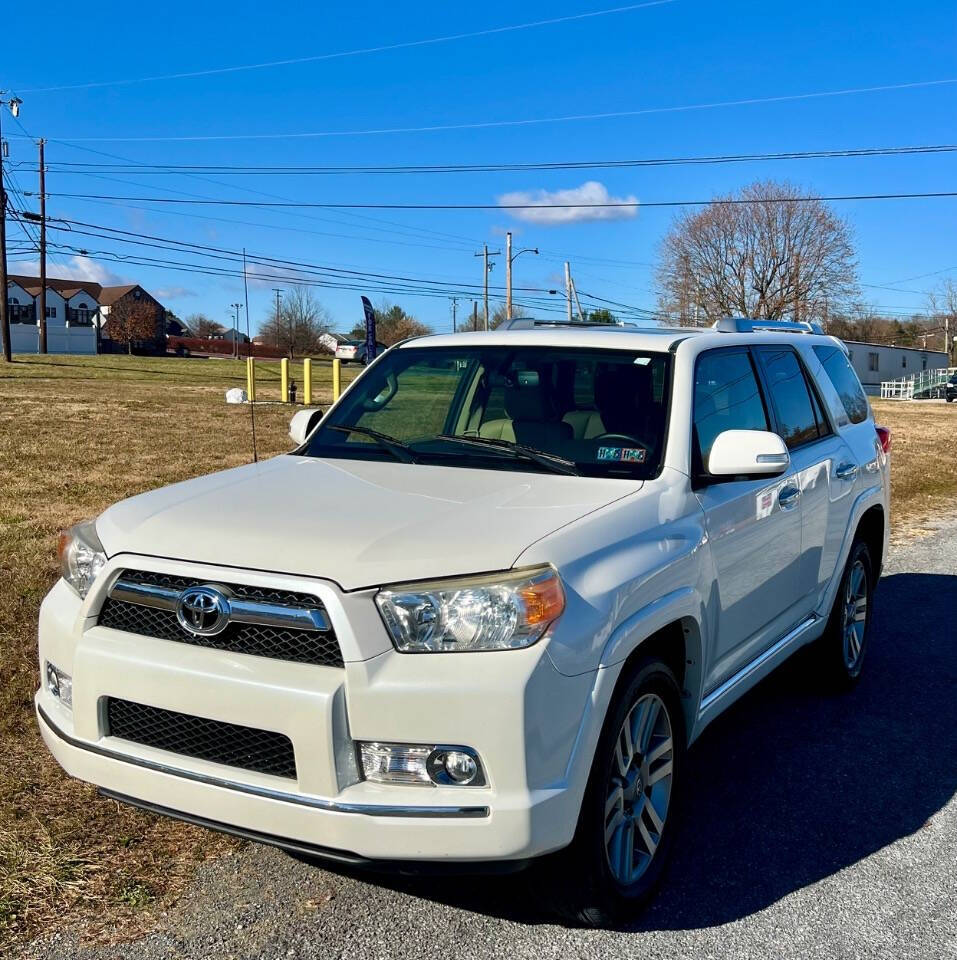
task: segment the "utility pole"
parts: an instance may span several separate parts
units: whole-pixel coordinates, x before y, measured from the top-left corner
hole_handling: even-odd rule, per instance
[[[509,230],[506,234],[506,320],[512,320],[512,234]]]
[[[580,321],[584,323],[586,318],[583,310],[582,309],[575,285],[573,280],[571,280],[571,288],[578,311]]]
[[[8,305],[8,281],[5,225],[6,217],[6,192],[3,183],[3,172],[4,146],[2,136],[2,126],[0,126],[0,338],[5,362],[12,362],[12,352]],[[2,105],[8,105],[14,118],[18,116],[21,100],[15,96],[5,100],[0,96],[0,117],[2,117]],[[0,91],[1,95],[6,91]]]
[[[40,231],[40,281],[38,326],[39,324],[39,354],[47,354],[46,282],[46,239],[45,178],[45,164],[44,153],[45,141],[42,137],[38,142],[39,150]]]
[[[456,327],[456,319],[457,297],[451,297],[452,311],[452,331],[453,333],[457,332]]]
[[[490,263],[489,256],[500,256],[500,251],[489,252],[487,243],[483,245],[483,251],[475,254],[476,257],[483,256],[484,268],[484,312],[485,330],[489,330],[489,318],[490,320],[489,307],[488,278],[494,264]]]
[[[281,311],[281,307],[280,305],[282,292],[284,292],[282,288],[272,288],[276,295],[276,348],[280,346]]]
[[[571,281],[570,264],[567,260],[564,264],[565,280],[565,286],[567,305],[567,319],[568,323],[573,323],[572,302],[572,292]]]
[[[478,306],[477,301],[473,300],[472,330],[477,332],[478,326]]]

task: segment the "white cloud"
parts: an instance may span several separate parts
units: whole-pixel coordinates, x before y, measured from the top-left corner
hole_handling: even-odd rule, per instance
[[[75,255],[70,257],[65,266],[48,260],[47,267],[47,277],[57,279],[70,279],[95,282],[103,286],[113,286],[131,282],[98,263],[83,255]],[[10,272],[39,277],[39,260],[30,261],[19,261],[10,265]]]
[[[526,205],[508,211],[512,216],[523,221],[545,225],[554,225],[588,221],[630,219],[637,215],[637,198],[632,195],[621,197],[612,196],[601,182],[587,181],[578,187],[564,190],[548,191],[542,189],[530,191],[517,191],[504,194],[498,197],[498,203],[503,206]],[[619,207],[597,206],[612,203],[628,203],[636,206]]]
[[[171,286],[159,288],[152,293],[158,300],[177,299],[196,296],[195,291],[181,286]]]

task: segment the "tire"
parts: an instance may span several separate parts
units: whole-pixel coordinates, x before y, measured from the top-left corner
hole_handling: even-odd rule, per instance
[[[847,690],[853,687],[860,678],[867,649],[874,590],[874,568],[866,542],[858,539],[852,545],[825,631],[815,644],[817,664],[821,671],[826,684],[838,690]]]
[[[684,771],[685,730],[678,686],[670,669],[659,660],[640,661],[620,682],[600,735],[573,842],[569,847],[549,859],[543,874],[549,907],[574,924],[594,927],[614,925],[632,917],[653,895],[663,877],[674,842],[679,789]],[[623,776],[622,765],[628,749],[624,737],[626,722],[635,750]]]

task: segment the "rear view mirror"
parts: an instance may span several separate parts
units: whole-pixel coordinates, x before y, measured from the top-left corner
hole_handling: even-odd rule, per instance
[[[289,436],[297,447],[303,444],[309,435],[318,424],[323,414],[322,409],[306,408],[295,413],[291,419],[289,431]]]
[[[762,475],[772,476],[781,474],[788,468],[790,460],[787,448],[781,437],[768,431],[748,430],[728,430],[719,434],[713,443],[706,467],[709,474],[720,477]]]

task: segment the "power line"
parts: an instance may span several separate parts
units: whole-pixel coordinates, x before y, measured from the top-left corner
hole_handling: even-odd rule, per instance
[[[338,137],[404,134],[483,129],[622,118],[797,101],[912,89],[918,89],[957,84],[957,78],[942,79],[862,87],[691,104],[653,107],[630,110],[568,115],[539,118],[528,118],[408,127],[390,127],[359,130],[320,131],[280,133],[203,134],[170,136],[152,136],[48,137],[48,141],[66,143],[109,143],[208,142],[217,141],[304,139]]]
[[[614,209],[669,208],[718,204],[737,205],[753,203],[749,198],[714,198],[702,200],[638,201],[615,201],[592,203],[452,203],[440,204],[418,203],[353,203],[297,201],[252,201],[217,199],[189,199],[91,194],[53,193],[47,195],[63,199],[98,200],[164,204],[321,209],[427,210],[445,211],[474,210],[584,209]],[[764,203],[863,201],[915,199],[957,198],[957,191],[933,191],[929,192],[908,192],[819,196],[812,195],[761,199]]]
[[[505,33],[587,19],[669,4],[676,0],[647,0],[643,2],[583,13],[450,35],[310,56],[176,73],[172,74],[22,89],[18,92],[27,94],[98,88],[183,79],[187,79],[323,61],[424,46]]]
[[[58,173],[87,173],[97,171],[121,174],[132,169],[150,175],[178,175],[208,172],[220,175],[286,175],[305,176],[404,174],[430,174],[549,171],[634,168],[685,165],[703,165],[844,158],[860,158],[954,153],[957,147],[953,144],[791,151],[773,153],[690,156],[612,160],[455,164],[371,165],[218,165],[143,163],[132,162],[127,164],[60,161],[49,166]]]

